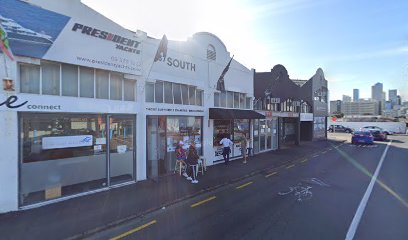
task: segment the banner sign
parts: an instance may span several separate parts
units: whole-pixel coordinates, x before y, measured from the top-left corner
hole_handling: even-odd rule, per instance
[[[71,136],[49,137],[43,137],[42,142],[42,149],[46,150],[49,149],[57,149],[64,148],[81,147],[92,146],[93,144],[93,136],[91,135],[78,135],[76,136]]]
[[[141,48],[142,50],[141,41],[134,33],[130,31],[112,24],[109,19],[103,19],[106,21],[94,20],[86,16],[87,19],[77,19],[31,5],[22,1],[14,0],[2,0],[0,7],[0,18],[1,24],[8,35],[10,47],[14,55],[25,56],[78,65],[138,75],[142,74]]]

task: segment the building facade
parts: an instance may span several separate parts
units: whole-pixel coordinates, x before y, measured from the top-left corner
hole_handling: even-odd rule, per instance
[[[1,21],[8,34],[11,48],[14,54],[14,61],[0,53],[0,76],[3,81],[3,87],[0,92],[0,125],[3,136],[0,141],[1,160],[0,165],[0,179],[4,184],[0,191],[0,212],[4,212],[30,208],[128,184],[173,173],[175,164],[174,148],[179,141],[184,141],[186,149],[194,141],[200,154],[205,157],[209,166],[220,160],[220,147],[217,139],[222,135],[229,135],[234,142],[232,156],[240,158],[238,143],[242,136],[252,137],[252,122],[265,117],[252,111],[253,89],[253,72],[233,59],[224,80],[226,91],[222,92],[216,90],[218,77],[231,59],[231,55],[220,39],[211,33],[197,33],[185,42],[168,41],[166,53],[155,58],[161,40],[148,37],[144,31],[132,32],[120,26],[78,1],[64,0],[59,1],[41,0],[24,1],[14,0],[3,0],[0,9]],[[229,112],[223,115],[219,112]]]
[[[308,80],[293,80],[289,78],[289,75],[285,67],[281,65],[277,65],[269,72],[254,72],[254,89],[255,101],[254,108],[261,112],[269,119],[276,121],[277,125],[276,129],[278,142],[277,147],[287,144],[298,144],[302,140],[310,140],[324,138],[326,137],[326,118],[328,114],[328,105],[327,98],[328,94],[327,83],[322,70],[318,69],[313,77]],[[271,131],[275,134],[275,128]]]

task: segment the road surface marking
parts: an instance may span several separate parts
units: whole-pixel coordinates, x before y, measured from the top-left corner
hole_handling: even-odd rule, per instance
[[[367,189],[360,203],[351,223],[349,228],[345,239],[347,240],[351,240],[354,238],[356,231],[365,209],[370,196],[373,189],[374,185],[377,180],[378,175],[385,158],[390,145],[391,145],[392,141],[392,139],[387,145],[382,155],[379,163],[378,164],[374,174],[372,177]]]
[[[252,182],[249,182],[240,186],[236,187],[236,189],[240,189],[250,185],[254,182],[250,181]]]
[[[294,164],[287,166],[286,169],[289,169],[295,166],[295,164]]]
[[[191,205],[191,208],[193,208],[205,203],[210,201],[216,199],[216,196],[212,196],[212,197],[206,199]]]
[[[267,178],[272,176],[278,173],[276,172],[272,172],[274,173],[271,173],[265,176]]]
[[[313,154],[312,158],[318,157],[320,155],[318,154],[314,155]]]
[[[118,240],[123,238],[131,234],[141,230],[154,224],[158,222],[155,220],[154,220],[150,222],[140,226],[136,228],[122,234],[116,237],[109,239],[112,240]]]
[[[328,153],[327,152],[327,151],[323,151],[322,154]]]
[[[309,160],[306,158],[301,161],[303,163]]]

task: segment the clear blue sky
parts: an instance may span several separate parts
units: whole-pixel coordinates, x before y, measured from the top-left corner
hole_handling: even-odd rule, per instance
[[[381,81],[388,96],[388,89],[398,89],[398,93],[408,102],[408,0],[272,0],[215,0],[199,1],[177,0],[170,1],[164,0],[116,0],[113,8],[111,0],[83,0],[83,2],[120,24],[134,31],[138,29],[146,32],[151,36],[159,38],[165,33],[171,40],[185,40],[196,32],[205,31],[213,33],[221,38],[235,58],[249,68],[254,68],[258,71],[269,71],[275,64],[284,64],[292,78],[309,79],[320,66],[329,80],[330,100],[340,99],[343,94],[352,96],[352,88],[359,88],[361,97],[366,98],[370,97],[371,86]]]

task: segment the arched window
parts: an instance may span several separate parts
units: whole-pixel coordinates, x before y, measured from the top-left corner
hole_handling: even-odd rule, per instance
[[[209,46],[208,44],[207,53],[207,60],[211,60],[215,61],[216,59],[216,51],[214,46],[210,44]]]

